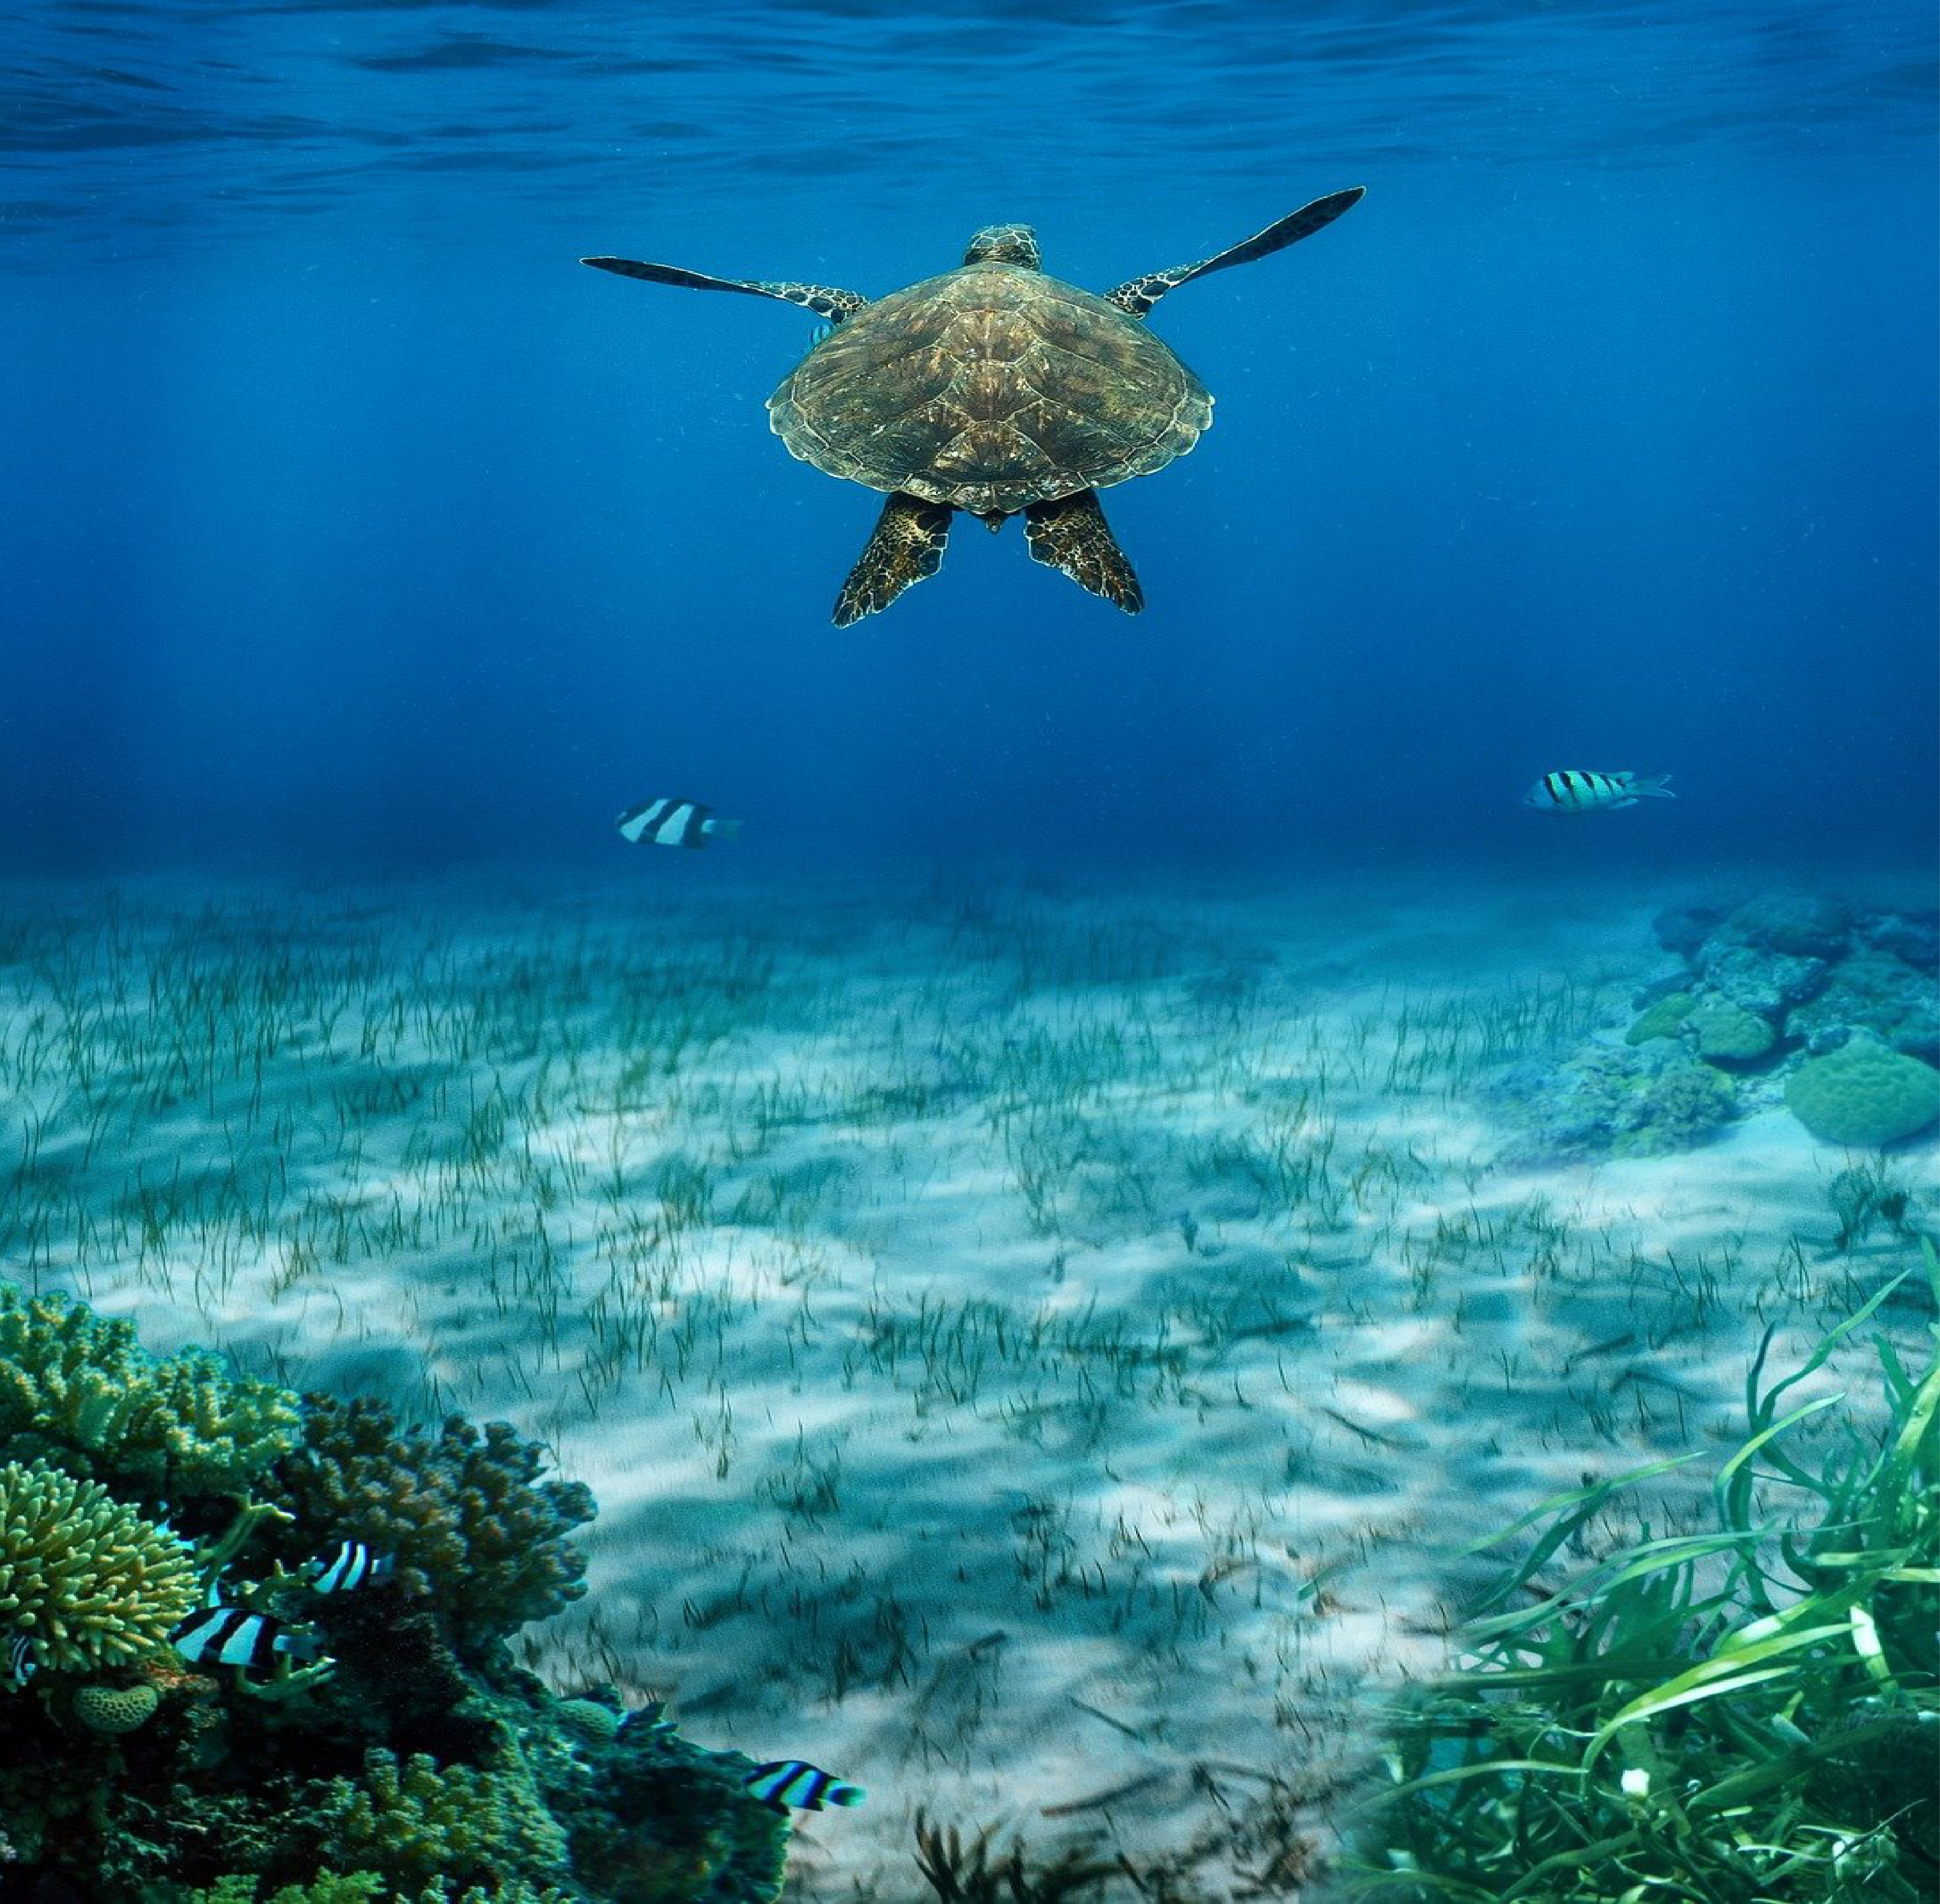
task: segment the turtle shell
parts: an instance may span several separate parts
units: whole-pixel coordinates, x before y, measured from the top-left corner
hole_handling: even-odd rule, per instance
[[[768,401],[772,426],[793,455],[837,478],[989,516],[1153,472],[1190,450],[1210,420],[1212,399],[1190,370],[1142,324],[1097,295],[1021,266],[983,261],[928,279],[864,307],[807,355]]]

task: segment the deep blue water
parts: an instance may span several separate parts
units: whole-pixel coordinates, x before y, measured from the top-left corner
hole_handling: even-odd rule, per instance
[[[1264,870],[1439,860],[1507,872],[1923,862],[1935,851],[1935,215],[1932,10],[1925,0],[1761,5],[1049,4],[663,5],[61,3],[9,16],[0,186],[0,865],[38,872],[264,868],[326,877],[490,863],[618,865],[612,814],[651,792],[693,792],[749,822],[744,840],[704,859],[647,853],[643,877],[846,865]],[[808,321],[779,304],[624,282],[575,262],[599,252],[883,292],[953,264],[978,225],[1030,221],[1052,271],[1094,288],[1222,248],[1308,198],[1354,183],[1369,194],[1339,224],[1286,254],[1179,290],[1152,321],[1220,398],[1216,426],[1189,459],[1104,496],[1151,604],[1130,620],[961,519],[941,575],[846,632],[827,618],[878,503],[788,457],[761,404],[807,343]],[[1680,800],[1571,824],[1518,806],[1537,774],[1566,766],[1673,772]]]

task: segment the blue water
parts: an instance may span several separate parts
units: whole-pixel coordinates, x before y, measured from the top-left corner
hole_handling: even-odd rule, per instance
[[[1926,0],[1745,5],[1130,5],[674,6],[63,3],[9,17],[0,188],[0,865],[34,872],[268,869],[321,877],[491,865],[615,865],[615,812],[654,792],[691,792],[747,821],[738,868],[1265,871],[1432,861],[1507,872],[1924,862],[1935,850],[1934,24]],[[1221,400],[1216,426],[1188,459],[1104,496],[1151,606],[1131,621],[1025,558],[1019,524],[995,539],[960,520],[941,575],[846,632],[827,617],[878,505],[786,456],[761,404],[807,343],[808,322],[783,305],[633,284],[581,269],[579,255],[616,252],[732,276],[813,278],[877,294],[953,264],[979,224],[1032,221],[1052,271],[1093,288],[1221,249],[1309,198],[1359,183],[1365,203],[1297,249],[1179,291],[1152,320]],[[1536,775],[1567,766],[1673,772],[1681,799],[1572,826],[1519,809]],[[722,852],[636,861],[644,877],[713,878]]]

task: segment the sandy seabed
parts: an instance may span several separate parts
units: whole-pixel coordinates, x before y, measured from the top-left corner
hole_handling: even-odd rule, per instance
[[[1836,1252],[1827,1186],[1852,1160],[1810,1140],[1767,1089],[1717,1142],[1684,1155],[1512,1170],[1481,1089],[1496,1067],[1621,1036],[1636,987],[1673,968],[1649,930],[1664,889],[1374,886],[824,892],[686,884],[673,857],[621,888],[199,892],[182,885],[0,890],[0,1268],[134,1320],[157,1351],[199,1340],[296,1387],[377,1392],[414,1413],[511,1420],[598,1494],[588,1597],[526,1639],[529,1661],[562,1689],[612,1680],[635,1703],[663,1697],[699,1743],[812,1760],[869,1788],[865,1808],[802,1820],[790,1894],[915,1904],[914,1814],[1052,1854],[1090,1841],[1217,1898],[1292,1895],[1353,1782],[1383,1694],[1446,1658],[1446,1629],[1490,1562],[1458,1552],[1557,1493],[1667,1454],[1731,1446],[1749,1357],[1767,1323],[1782,1369],[1915,1254],[1891,1236]],[[1702,1520],[1704,1460],[1659,1483],[1655,1530]],[[1940,1189],[1926,1152],[1891,1161],[1919,1207]],[[1858,1353],[1799,1397],[1849,1382],[1859,1408],[1877,1408]],[[1881,1312],[1914,1343],[1923,1320],[1913,1306]]]

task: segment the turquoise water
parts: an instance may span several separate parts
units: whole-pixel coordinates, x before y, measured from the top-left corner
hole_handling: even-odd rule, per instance
[[[513,1424],[602,1506],[578,1531],[590,1592],[465,1663],[554,1802],[633,1762],[581,1731],[663,1706],[737,1803],[752,1763],[801,1756],[868,1788],[865,1806],[793,1818],[789,1899],[932,1904],[934,1830],[1106,1866],[1081,1904],[1325,1895],[1394,1691],[1447,1663],[1452,1631],[1518,1543],[1460,1551],[1582,1484],[1676,1462],[1553,1558],[1545,1591],[1621,1539],[1704,1527],[1762,1332],[1786,1372],[1857,1308],[1909,1369],[1930,1344],[1920,1239],[1940,1233],[1935,959],[1935,32],[1926,8],[1154,5],[172,5],[78,0],[9,24],[0,206],[0,1277],[133,1322],[157,1355],[206,1343],[239,1379]],[[959,515],[939,573],[850,628],[829,615],[881,499],[790,459],[762,407],[812,343],[801,310],[583,270],[590,254],[884,294],[954,265],[980,227],[1028,220],[1051,273],[1092,290],[1219,251],[1310,200],[1356,185],[1365,199],[1294,249],[1179,288],[1149,319],[1218,402],[1191,455],[1103,496],[1147,600],[1130,619]],[[246,1687],[118,1667],[163,1688],[154,1726],[107,1745],[78,1720],[72,1668],[0,1684],[0,1873],[41,1903],[183,1904],[230,1868],[280,1883],[366,1852],[413,1904],[427,1872],[323,1822],[373,1741],[453,1780],[490,1755],[446,1710],[414,1708],[418,1576],[339,1632],[349,1664],[283,1732]],[[1856,1338],[1798,1393],[1813,1454],[1880,1433],[1893,1396]],[[1670,774],[1676,799],[1563,817],[1521,804],[1543,775]],[[245,1544],[233,1573],[289,1616],[288,1566],[377,1533],[352,1520]],[[670,795],[741,824],[692,852],[623,841],[614,816]],[[573,1904],[672,1904],[630,1839],[633,1890],[586,1848],[546,1869]],[[502,1846],[430,1872],[453,1904],[536,1869]],[[150,1491],[139,1511],[208,1548],[234,1503]],[[44,1444],[0,1375],[0,1484]],[[47,1837],[43,1798],[80,1780],[75,1835]],[[1762,1469],[1760,1512],[1799,1508]]]

